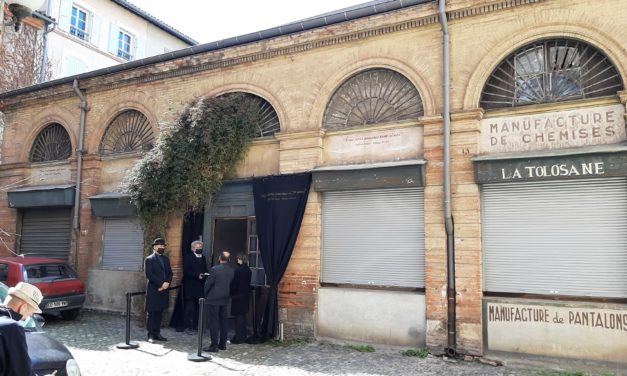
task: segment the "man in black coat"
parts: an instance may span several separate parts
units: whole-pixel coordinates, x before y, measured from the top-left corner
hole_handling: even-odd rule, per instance
[[[208,269],[206,259],[202,253],[204,244],[200,241],[195,241],[191,243],[191,252],[185,252],[183,260],[183,271],[184,275],[183,280],[184,310],[184,323],[186,330],[190,331],[198,327],[198,300],[204,296],[203,291],[206,274]]]
[[[230,284],[233,279],[234,271],[228,264],[230,254],[225,251],[220,254],[219,259],[219,265],[212,267],[205,283],[204,292],[207,305],[211,345],[202,349],[209,352],[218,352],[218,349],[226,350],[226,345],[228,328],[226,314],[226,309],[229,301],[230,291]]]
[[[234,273],[234,277],[231,286],[231,313],[235,318],[235,335],[231,340],[231,344],[237,344],[244,343],[247,337],[246,324],[246,315],[249,309],[249,303],[250,285],[252,273],[247,263],[246,255],[240,254],[237,257],[237,262],[238,266]]]
[[[161,319],[163,311],[168,307],[169,299],[169,293],[168,289],[172,280],[172,271],[168,257],[164,255],[166,245],[164,239],[160,238],[156,238],[152,243],[153,253],[146,258],[144,264],[144,268],[147,279],[145,309],[147,313],[147,319],[146,324],[147,330],[148,342],[153,343],[155,340],[160,341],[167,341],[167,339],[160,334]]]
[[[0,374],[10,376],[29,376],[34,375],[31,362],[28,351],[24,328],[16,322],[28,319],[33,313],[41,313],[39,306],[43,298],[39,289],[33,285],[21,282],[9,289],[2,307],[0,307]]]

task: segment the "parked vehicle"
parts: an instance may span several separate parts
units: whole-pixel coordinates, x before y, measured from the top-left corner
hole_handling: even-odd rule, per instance
[[[65,262],[61,260],[33,257],[0,257],[0,281],[10,287],[16,286],[18,282],[25,282],[35,285],[41,290],[43,297],[40,307],[44,314],[54,314],[59,313],[65,320],[72,320],[77,317],[85,300],[85,288],[75,271]]]
[[[39,315],[35,315],[36,319],[32,317],[24,321],[18,322],[25,328],[28,349],[34,371],[37,376],[49,375],[56,371],[55,376],[80,376],[80,370],[77,363],[66,346],[61,343],[44,332],[42,328],[44,318]],[[4,300],[8,292],[8,288],[4,283],[0,283],[0,302]]]

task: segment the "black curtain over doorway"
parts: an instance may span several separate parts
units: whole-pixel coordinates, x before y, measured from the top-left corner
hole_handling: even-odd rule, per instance
[[[194,213],[190,212],[184,216],[181,243],[181,261],[183,259],[185,252],[190,252],[191,241],[199,240],[203,233],[204,216],[204,212]],[[179,331],[184,331],[184,314],[185,310],[183,297],[185,287],[181,280],[181,289],[178,291],[170,322],[170,327],[174,327]],[[206,252],[206,244],[204,249]]]
[[[278,330],[278,285],[288,265],[304,214],[311,181],[311,173],[301,173],[297,174],[272,176],[253,179],[253,193],[260,252],[270,290],[261,325],[260,335],[264,338],[273,338]]]

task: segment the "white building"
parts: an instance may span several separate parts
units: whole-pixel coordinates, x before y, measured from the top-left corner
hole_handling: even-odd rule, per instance
[[[161,21],[125,0],[47,0],[40,10],[58,21],[58,26],[48,35],[47,54],[52,70],[52,79],[74,75],[140,59],[195,45],[196,41]]]

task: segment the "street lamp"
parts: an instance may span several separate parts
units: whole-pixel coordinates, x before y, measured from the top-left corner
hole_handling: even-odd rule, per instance
[[[27,17],[31,16],[33,11],[41,7],[46,0],[1,0],[1,8],[3,16],[3,25],[8,26],[14,25],[15,31],[19,32],[21,25],[23,19]],[[10,20],[4,22],[4,5],[7,4],[12,16]]]

